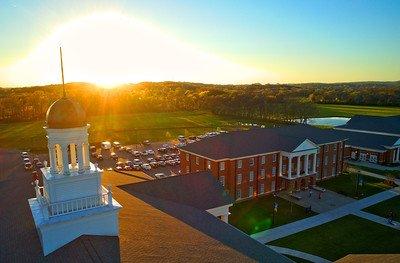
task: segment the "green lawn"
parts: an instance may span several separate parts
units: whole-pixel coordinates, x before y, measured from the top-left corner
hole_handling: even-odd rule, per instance
[[[368,115],[384,116],[395,115],[400,115],[400,107],[392,107],[370,106],[365,106],[345,105],[323,104],[316,104],[319,111],[319,117],[350,117],[357,114]]]
[[[237,203],[231,208],[231,214],[229,217],[229,223],[248,234],[252,234],[274,227],[282,225],[314,215],[316,213],[306,213],[304,208],[295,204],[292,205],[292,209],[289,201],[277,197],[276,199],[279,206],[273,223],[273,210],[274,196],[264,196]]]
[[[337,260],[349,254],[396,254],[400,252],[400,231],[351,215],[347,216],[319,226],[303,231],[269,243],[271,245],[285,247],[294,249],[319,256],[332,261]]]
[[[325,188],[330,190],[353,198],[357,198],[356,185],[357,178],[356,174],[352,173],[345,173],[341,175],[324,181],[317,182],[318,186]],[[368,176],[361,176],[364,183],[363,186],[359,186],[358,191],[360,198],[369,196],[391,188],[385,184],[384,184],[383,180]]]
[[[146,113],[123,115],[96,116],[89,118],[88,123],[92,124],[89,131],[91,143],[98,143],[104,140],[116,140],[125,143],[136,143],[148,139],[155,141],[161,141],[174,139],[179,135],[197,135],[220,128],[226,130],[236,129],[240,120],[228,117],[219,116],[208,112],[175,112],[153,113]],[[44,124],[44,121],[26,122],[0,124],[0,147],[5,148],[30,149],[34,151],[45,151],[47,144],[43,128]]]
[[[396,221],[400,221],[400,196],[397,196],[392,198],[363,209],[365,211],[385,218],[388,216],[388,212],[391,210],[393,211],[395,216],[394,220]]]

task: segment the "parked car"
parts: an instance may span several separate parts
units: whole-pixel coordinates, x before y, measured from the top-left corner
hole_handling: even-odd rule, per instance
[[[180,160],[179,159],[175,159],[175,164],[178,165],[180,164]]]
[[[135,150],[134,152],[133,150],[133,155],[136,157],[140,157],[141,153],[139,151]]]
[[[178,138],[179,141],[184,141],[185,140],[185,136],[181,135],[179,135]]]
[[[147,156],[148,154],[149,153],[145,150],[146,151],[142,151],[141,154],[143,156]]]
[[[138,165],[134,164],[133,167],[134,170],[139,171],[141,169],[140,165]]]
[[[148,146],[150,145],[150,140],[146,140],[142,142],[143,145]]]
[[[116,165],[115,170],[120,171],[124,170],[123,169],[123,167],[121,166],[117,166]]]
[[[116,161],[116,166],[121,166],[122,168],[125,164],[123,162],[119,161],[117,163]]]
[[[132,148],[130,147],[125,147],[125,151],[127,152],[131,152],[132,150]]]
[[[116,160],[118,159],[118,155],[114,152],[113,152],[110,154],[111,158],[112,158]]]
[[[147,159],[147,160],[149,163],[154,161],[156,160],[152,157],[148,158]]]
[[[162,166],[165,167],[166,165],[165,161],[158,161],[158,166]]]
[[[152,168],[156,168],[158,165],[159,164],[155,161],[153,161],[149,163]]]
[[[23,158],[23,162],[26,163],[30,163],[30,159],[28,158]]]
[[[28,152],[24,152],[26,151],[22,152],[21,153],[21,157],[24,158],[28,158],[29,156]]]
[[[151,170],[151,166],[147,163],[145,163],[141,165],[141,168],[144,170],[148,170],[146,171]]]
[[[125,148],[125,146],[120,146],[119,149],[121,151],[125,151],[126,146]]]
[[[98,154],[97,157],[98,160],[103,160],[103,156],[100,154]]]
[[[156,173],[154,176],[157,178],[161,178],[165,177],[165,174],[163,173]]]
[[[126,171],[131,171],[132,169],[133,168],[129,165],[124,165],[124,168],[122,168]]]
[[[103,141],[101,144],[101,148],[105,150],[110,150],[111,148],[111,143],[108,141]]]
[[[125,165],[127,165],[131,167],[133,167],[133,165],[132,161],[128,160],[125,162]]]
[[[42,162],[38,161],[39,162],[35,162],[37,163],[35,164],[37,168],[43,168],[44,166]]]
[[[135,165],[142,165],[142,161],[139,159],[134,159],[133,162]]]
[[[97,153],[96,152],[92,152],[91,155],[91,157],[95,158],[97,155]]]
[[[154,155],[154,153],[155,155],[154,150],[151,149],[147,151],[149,155]]]
[[[114,141],[112,144],[113,147],[117,148],[117,149],[121,147],[121,145],[118,141]]]
[[[96,147],[94,146],[90,146],[90,152],[93,152],[91,153],[96,152]]]
[[[33,166],[32,165],[30,162],[26,162],[25,164],[24,162],[24,166],[25,170],[31,170]]]
[[[157,151],[160,153],[166,153],[167,151],[167,149],[163,147],[162,148],[158,148]]]

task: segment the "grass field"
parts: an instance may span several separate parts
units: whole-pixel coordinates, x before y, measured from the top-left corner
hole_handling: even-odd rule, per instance
[[[352,198],[357,198],[356,185],[357,178],[356,174],[352,173],[344,174],[324,181],[317,182],[318,186],[325,188]],[[390,186],[384,184],[383,180],[368,176],[362,176],[360,180],[363,180],[363,186],[359,186],[358,193],[360,198],[369,196],[380,192],[385,190],[390,189]]]
[[[392,198],[363,209],[365,211],[385,218],[388,217],[388,212],[393,210],[394,214],[394,220],[396,221],[400,221],[400,196],[397,196]]]
[[[198,135],[210,131],[219,129],[230,130],[238,128],[238,119],[228,117],[224,117],[205,112],[166,112],[162,113],[145,113],[125,115],[119,115],[99,116],[91,117],[88,121],[91,126],[89,131],[90,135],[90,143],[98,143],[105,140],[119,141],[125,144],[137,143],[147,139],[154,141],[162,141],[175,139],[181,134],[186,136],[193,135]],[[34,122],[25,122],[4,124],[0,124],[0,147],[5,148],[29,149],[35,152],[39,152],[46,151],[47,143],[45,136],[44,125],[44,121],[38,121]]]
[[[366,115],[386,116],[395,115],[400,115],[400,107],[392,107],[370,106],[365,106],[345,105],[323,104],[317,104],[317,108],[319,111],[319,117],[350,117],[357,114]]]
[[[319,226],[309,229],[269,243],[269,244],[298,250],[319,256],[332,261],[336,260],[350,254],[397,254],[400,250],[400,231],[351,215],[347,216]]]
[[[291,206],[290,202],[284,199],[277,197],[276,200],[279,206],[273,224],[273,210],[274,196],[264,196],[237,203],[231,208],[231,214],[229,217],[229,223],[248,234],[252,234],[274,227],[282,225],[305,218],[309,216],[315,215],[315,213],[306,213],[305,208],[294,204]]]

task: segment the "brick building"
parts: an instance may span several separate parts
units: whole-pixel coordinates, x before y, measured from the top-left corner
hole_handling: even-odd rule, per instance
[[[400,162],[400,116],[391,116],[385,117],[356,115],[349,120],[346,124],[335,127],[336,132],[347,138],[345,153],[345,157],[352,160],[356,160],[362,162],[366,162],[377,163],[383,165],[398,165]]]
[[[310,185],[314,185],[315,181],[331,177],[340,173],[343,168],[343,162],[345,138],[341,135],[332,130],[325,130],[305,125],[293,125],[278,128],[258,129],[253,129],[246,131],[238,131],[220,135],[189,144],[181,148],[181,172],[186,173],[208,170],[222,183],[231,196],[238,200],[274,192],[279,189],[290,189],[297,190],[306,188]]]

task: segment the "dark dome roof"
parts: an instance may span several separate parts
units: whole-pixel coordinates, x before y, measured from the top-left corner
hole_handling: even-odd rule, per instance
[[[46,118],[46,124],[47,128],[54,129],[60,129],[80,127],[86,126],[86,116],[85,112],[79,103],[69,98],[64,97],[57,100],[51,105],[47,111]]]

